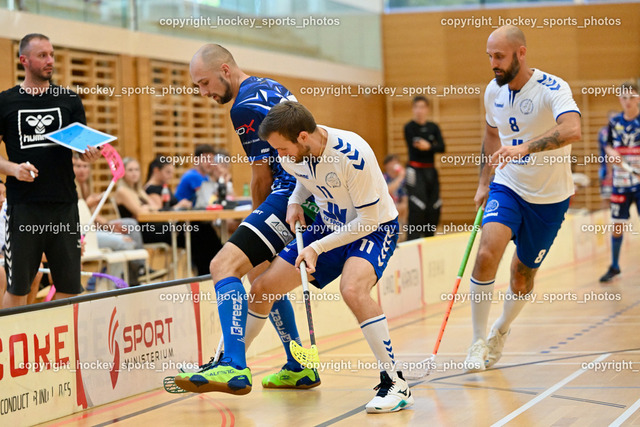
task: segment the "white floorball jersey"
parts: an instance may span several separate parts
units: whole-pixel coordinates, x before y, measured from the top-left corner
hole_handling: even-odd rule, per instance
[[[328,132],[328,138],[322,155],[315,162],[307,159],[300,163],[295,163],[287,158],[280,158],[283,168],[297,179],[298,183],[288,203],[302,203],[312,193],[320,210],[322,221],[330,230],[345,235],[338,246],[357,240],[359,234],[363,236],[375,231],[375,227],[367,230],[362,228],[358,222],[352,222],[360,216],[357,210],[376,205],[377,211],[376,226],[395,219],[399,214],[389,193],[387,185],[372,149],[364,139],[355,133],[323,126],[318,126]]]
[[[580,112],[572,96],[569,85],[562,79],[536,69],[527,83],[518,91],[511,91],[507,83],[500,87],[494,79],[488,84],[485,93],[486,122],[493,127],[497,127],[502,145],[510,146],[522,144],[543,134],[556,125],[557,118],[565,112]],[[558,149],[534,153],[513,161],[502,169],[496,169],[495,182],[509,187],[527,202],[538,204],[547,204],[560,202],[571,196],[575,192],[571,172],[571,144]]]

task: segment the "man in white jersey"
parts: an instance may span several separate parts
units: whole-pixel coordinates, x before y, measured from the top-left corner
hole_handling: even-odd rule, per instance
[[[580,114],[567,83],[560,78],[527,66],[526,59],[527,50],[524,35],[516,26],[503,26],[494,31],[488,38],[487,51],[495,77],[488,85],[485,93],[486,127],[482,148],[482,161],[478,188],[475,198],[476,207],[485,205],[482,236],[470,284],[472,307],[473,339],[466,361],[468,371],[479,371],[492,366],[499,360],[511,324],[528,300],[528,295],[533,289],[534,276],[549,250],[563,221],[574,188],[570,168],[570,143],[581,139]],[[516,248],[511,264],[510,290],[506,293],[502,316],[494,323],[488,336],[486,331],[495,277],[499,263],[510,240],[514,240]],[[484,162],[490,156],[490,164],[497,167],[492,183],[492,167],[487,167]]]
[[[301,284],[300,275],[296,271],[301,261],[305,260],[310,282],[321,289],[342,274],[340,289],[344,300],[356,317],[380,367],[380,383],[376,388],[379,393],[365,406],[368,413],[394,412],[414,404],[411,392],[401,373],[395,370],[394,356],[386,318],[380,307],[370,296],[370,291],[380,278],[396,246],[398,235],[398,214],[373,151],[364,139],[355,133],[317,125],[311,113],[299,103],[286,101],[272,107],[260,126],[259,135],[277,150],[282,167],[297,179],[297,184],[288,202],[286,221],[294,231],[296,220],[306,226],[301,204],[312,194],[321,212],[303,234],[304,249],[299,255],[295,241],[290,243],[273,262],[270,268],[253,282],[250,299],[250,309],[260,314],[268,315],[274,296],[286,294]]]

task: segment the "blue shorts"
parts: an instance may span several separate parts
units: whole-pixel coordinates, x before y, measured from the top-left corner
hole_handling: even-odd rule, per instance
[[[313,274],[314,279],[311,283],[321,289],[341,275],[345,263],[349,257],[359,257],[368,261],[373,267],[378,280],[380,279],[397,245],[399,224],[397,219],[381,224],[376,231],[347,245],[338,247],[319,255],[316,265],[316,270]],[[302,234],[305,247],[331,233],[318,215],[315,222]],[[296,242],[292,241],[279,255],[283,259],[294,266],[298,253]]]
[[[270,194],[262,204],[247,217],[228,240],[239,248],[249,259],[254,267],[265,261],[271,261],[294,237],[286,220],[286,214],[289,195]],[[306,216],[307,221],[311,222],[311,219]]]
[[[624,221],[630,219],[630,206],[634,201],[639,214],[640,216],[640,191],[626,191],[619,194],[611,194],[610,200],[611,214],[614,221],[618,220],[618,222]]]
[[[497,222],[508,226],[512,231],[512,238],[516,245],[517,256],[523,264],[532,269],[539,267],[546,256],[560,228],[569,205],[569,198],[561,202],[549,204],[533,204],[525,201],[511,189],[498,183],[491,183],[489,195],[485,209],[482,225],[492,222]]]

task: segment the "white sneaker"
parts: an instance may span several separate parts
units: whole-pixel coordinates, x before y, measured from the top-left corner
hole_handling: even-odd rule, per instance
[[[476,372],[485,370],[485,365],[488,352],[488,347],[484,339],[480,338],[469,348],[467,357],[464,362],[467,373]]]
[[[408,407],[415,403],[408,385],[404,379],[401,372],[397,372],[393,380],[389,376],[385,370],[380,373],[380,383],[373,389],[378,391],[377,395],[365,406],[367,413],[382,413],[395,412]]]
[[[485,365],[487,369],[491,367],[498,362],[502,355],[503,348],[507,337],[510,333],[510,329],[505,333],[503,334],[499,332],[498,328],[492,327],[492,328],[488,337],[487,340],[488,353],[486,359],[487,361]]]

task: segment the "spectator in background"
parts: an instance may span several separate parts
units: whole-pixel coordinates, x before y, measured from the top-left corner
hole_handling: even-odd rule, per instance
[[[155,199],[150,197],[142,188],[140,181],[141,176],[139,163],[134,159],[126,157],[123,161],[125,168],[125,175],[118,183],[115,196],[121,218],[134,218],[143,213],[160,211],[162,205]],[[205,227],[198,223],[192,223],[193,229],[191,236],[192,259],[199,275],[208,274],[210,260],[221,247],[220,241],[212,227]],[[153,243],[162,242],[171,244],[171,235],[170,231],[162,232],[171,228],[168,223],[158,222],[139,222],[144,243]],[[178,237],[178,245],[183,248],[185,244],[184,234],[180,233]]]
[[[122,160],[125,168],[125,174],[122,179],[118,181],[114,195],[118,207],[119,213],[122,218],[134,218],[143,213],[160,211],[161,204],[151,199],[142,188],[140,182],[141,173],[138,161],[132,158],[128,157]],[[146,243],[151,243],[152,237],[143,230],[147,227],[142,227],[143,239]],[[156,233],[150,233],[155,235]]]
[[[384,160],[384,177],[389,188],[389,192],[395,204],[399,214],[399,220],[401,224],[401,230],[405,227],[403,227],[407,222],[407,195],[404,187],[405,183],[406,170],[400,162],[398,156],[394,154],[389,154]]]
[[[608,156],[606,160],[613,164],[612,185],[612,192],[610,203],[612,220],[614,225],[611,238],[612,256],[612,262],[608,270],[599,280],[604,283],[609,282],[616,276],[620,274],[619,258],[623,237],[623,224],[630,219],[630,207],[635,202],[637,211],[640,215],[640,112],[638,88],[634,83],[625,83],[620,87],[621,91],[619,98],[623,111],[612,118],[609,123],[609,134],[605,150]]]
[[[600,183],[600,194],[602,199],[607,202],[607,209],[609,200],[611,198],[612,188],[612,165],[606,161],[607,154],[605,149],[607,145],[609,136],[609,123],[613,117],[618,113],[614,110],[610,110],[608,113],[608,121],[606,125],[601,128],[598,134],[599,152],[600,159],[602,159],[600,167],[598,170],[598,175]]]
[[[215,151],[211,145],[203,144],[195,147],[193,168],[187,171],[182,177],[178,185],[176,192],[176,198],[180,201],[185,199],[191,202],[195,208],[204,208],[208,205],[213,193],[213,188],[210,182],[210,176],[213,172]]]
[[[178,201],[169,185],[175,174],[175,168],[173,164],[168,161],[162,156],[157,156],[150,164],[148,169],[147,182],[144,187],[145,191],[150,199],[154,200],[156,204],[162,206],[162,210],[175,209],[173,210],[190,209],[192,206],[191,200],[185,199]],[[162,200],[164,196],[169,200]],[[166,190],[165,195],[162,192]]]
[[[433,236],[440,218],[440,211],[442,203],[440,197],[438,173],[434,166],[434,153],[444,153],[445,145],[439,128],[435,123],[428,121],[429,111],[429,101],[424,96],[418,96],[413,99],[412,109],[413,119],[404,126],[405,139],[408,147],[409,161],[406,173],[406,189],[408,197],[408,223],[409,227],[407,240],[411,240],[416,238]]]
[[[219,151],[215,154],[213,166],[210,177],[213,186],[214,196],[219,204],[220,202],[220,185],[226,186],[222,194],[230,199],[234,199],[234,191],[230,167],[228,159],[230,158],[227,153],[223,151]]]
[[[100,249],[109,249],[113,251],[143,249],[143,238],[137,221],[133,218],[122,218],[110,221],[98,214],[95,220],[97,226],[96,231],[97,242]],[[76,178],[76,186],[79,199],[84,200],[89,209],[93,212],[102,198],[103,194],[92,193],[90,164],[82,160],[75,152],[73,158],[73,167]],[[133,260],[128,263],[130,286],[135,286],[139,284],[139,278],[146,274],[144,260]],[[87,285],[87,290],[95,290],[95,279],[91,278]]]
[[[154,200],[158,203],[163,206],[162,210],[179,210],[190,209],[192,205],[190,200],[186,198],[180,200],[175,196],[168,185],[175,174],[175,170],[174,165],[164,160],[162,156],[158,156],[149,166],[148,181],[145,186],[145,190],[149,198]],[[209,274],[209,262],[221,248],[222,244],[219,237],[210,221],[202,221],[198,222],[192,222],[193,230],[191,234],[192,242],[192,259],[197,268],[199,275]],[[166,191],[165,195],[166,199],[163,201],[163,191]],[[187,181],[196,182],[191,178],[187,178]]]
[[[143,249],[143,240],[139,230],[137,221],[133,218],[124,218],[108,221],[99,214],[95,221],[100,227],[97,231],[98,246],[102,249],[107,248],[115,251],[122,250]],[[91,211],[95,209],[103,195],[91,192],[91,175],[90,164],[79,158],[79,156],[74,155],[73,164],[79,198],[84,200]]]

